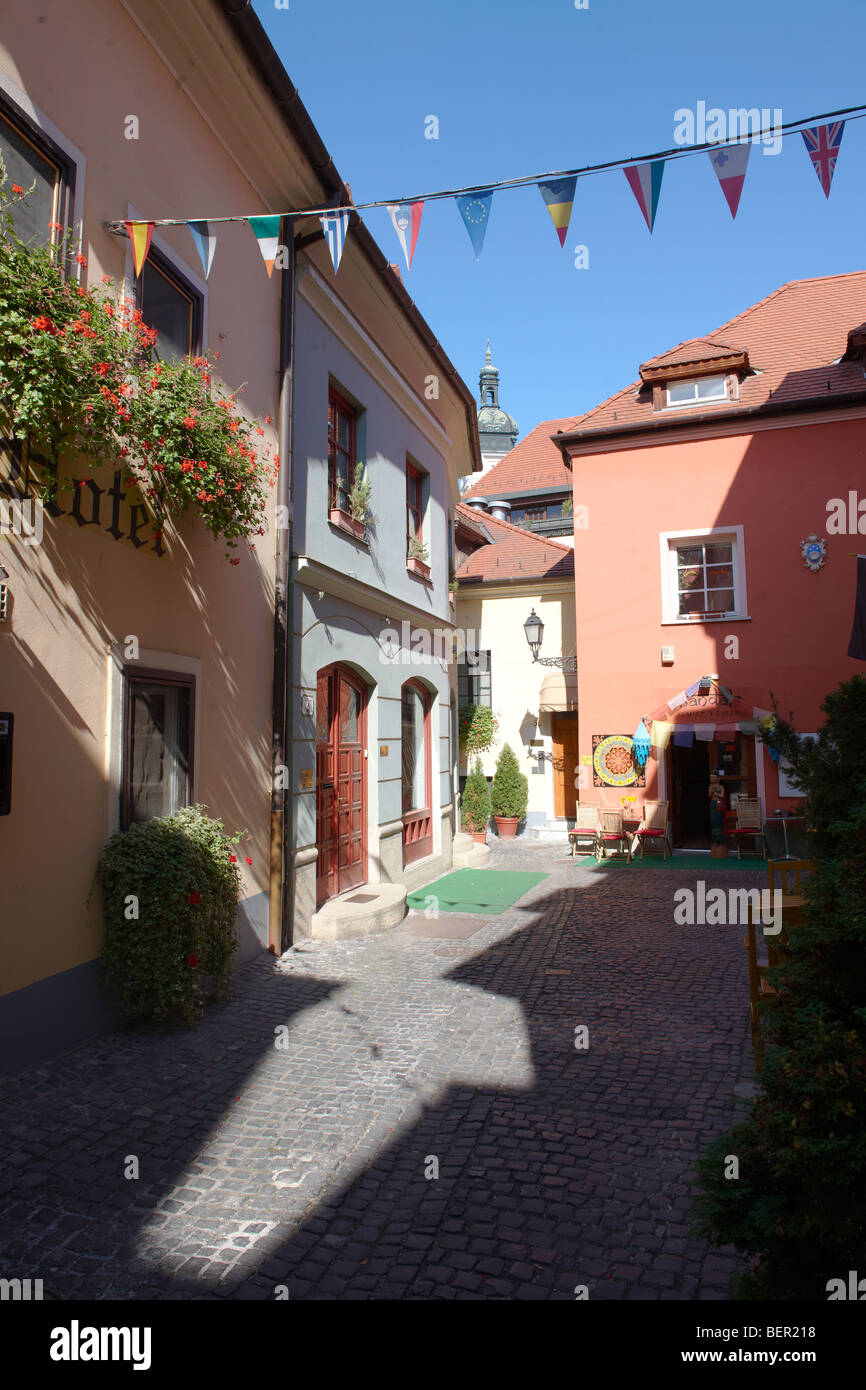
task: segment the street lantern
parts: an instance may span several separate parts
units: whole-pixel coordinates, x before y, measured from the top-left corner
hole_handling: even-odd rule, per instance
[[[525,635],[534,661],[537,661],[543,638],[544,624],[533,609],[524,624]]]

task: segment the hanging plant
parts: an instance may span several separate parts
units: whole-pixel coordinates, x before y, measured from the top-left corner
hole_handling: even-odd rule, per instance
[[[488,705],[465,705],[460,711],[458,725],[459,741],[468,757],[488,750],[495,742],[498,730],[498,720]]]
[[[126,487],[136,487],[158,530],[164,514],[176,516],[193,507],[214,536],[225,539],[229,554],[237,542],[264,533],[267,487],[275,482],[280,459],[260,444],[265,430],[239,413],[234,393],[225,397],[213,391],[213,364],[207,354],[164,363],[152,361],[151,351],[157,337],[130,300],[114,301],[111,277],[103,276],[101,286],[85,288],[64,273],[63,265],[87,265],[84,255],[73,256],[69,233],[53,246],[29,247],[15,233],[10,208],[28,194],[13,184],[11,201],[0,196],[0,413],[6,438],[26,443],[58,464],[61,456],[85,458],[90,466],[123,464]],[[0,191],[6,175],[0,162]]]

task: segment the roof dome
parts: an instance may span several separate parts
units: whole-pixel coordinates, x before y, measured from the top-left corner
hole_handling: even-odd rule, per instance
[[[478,427],[480,433],[498,433],[516,436],[519,432],[517,423],[512,416],[496,405],[483,405],[478,412]]]

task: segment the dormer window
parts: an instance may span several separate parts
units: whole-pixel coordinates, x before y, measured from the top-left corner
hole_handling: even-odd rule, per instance
[[[672,407],[702,403],[708,401],[723,400],[727,399],[727,378],[723,374],[693,379],[680,380],[668,383],[666,387],[666,406]]]

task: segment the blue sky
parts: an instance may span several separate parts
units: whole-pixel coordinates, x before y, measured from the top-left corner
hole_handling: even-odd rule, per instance
[[[589,0],[589,9],[575,10],[573,0],[421,0],[289,0],[289,9],[254,0],[255,8],[356,202],[409,195],[651,153],[674,146],[675,111],[704,102],[710,107],[781,108],[784,122],[865,102],[866,4],[861,0],[729,0],[721,7],[688,0]],[[582,413],[635,378],[638,364],[683,340],[712,330],[788,280],[863,269],[866,199],[866,120],[847,123],[830,197],[826,200],[798,132],[787,137],[776,156],[753,146],[741,205],[733,222],[706,153],[668,163],[652,236],[620,170],[581,179],[564,250],[536,187],[496,193],[481,259],[477,260],[453,199],[426,206],[412,271],[401,266],[406,287],[473,392],[489,335],[501,383],[500,400],[525,434],[541,420]],[[363,213],[369,229],[392,262],[403,259],[386,211]],[[425,117],[438,116],[439,140],[425,139]],[[575,269],[574,247],[587,246],[589,269]]]

